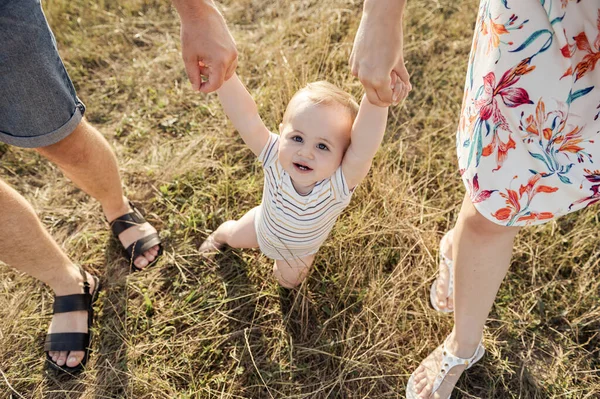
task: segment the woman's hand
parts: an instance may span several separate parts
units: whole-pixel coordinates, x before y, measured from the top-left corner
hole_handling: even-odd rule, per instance
[[[405,0],[365,0],[362,18],[357,32],[349,62],[352,74],[359,78],[365,89],[368,100],[374,105],[387,106],[400,102],[398,98],[394,99],[393,87],[391,77],[393,73],[398,76],[409,92],[412,88],[408,72],[405,68],[403,54],[403,36],[402,23]]]

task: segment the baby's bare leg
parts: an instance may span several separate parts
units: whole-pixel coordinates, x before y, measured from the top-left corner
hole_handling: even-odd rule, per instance
[[[316,255],[309,255],[309,256],[298,258],[282,260],[276,260],[273,269],[273,273],[275,278],[279,283],[282,286],[286,288],[293,288],[299,286],[307,276],[315,256]]]
[[[255,207],[238,220],[232,220],[225,222],[218,227],[217,230],[210,235],[199,248],[200,253],[219,250],[225,245],[235,248],[258,248],[258,244],[256,232],[254,225],[255,215],[258,207]]]

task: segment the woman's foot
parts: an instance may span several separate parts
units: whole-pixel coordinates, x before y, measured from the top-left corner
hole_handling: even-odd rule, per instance
[[[440,241],[440,251],[442,256],[440,256],[438,277],[432,287],[431,300],[434,301],[439,311],[446,312],[450,312],[454,310],[453,297],[450,293],[450,284],[453,284],[453,279],[448,268],[453,267],[452,256],[452,250],[454,230],[452,228],[444,235]]]
[[[484,352],[484,348],[478,344],[470,346],[459,346],[454,339],[452,334],[446,339],[445,346],[441,345],[437,348],[420,364],[411,377],[412,381],[408,383],[407,397],[410,399],[414,398],[425,399],[448,399],[450,396],[458,380],[465,369],[470,367],[480,359]],[[458,357],[457,365],[446,363],[442,364],[445,350],[448,351],[450,356]],[[462,361],[469,359],[466,363]],[[443,375],[447,370],[447,374]]]
[[[55,333],[71,333],[75,332],[88,333],[88,313],[86,310],[63,313],[58,313],[54,314],[48,330],[48,334]],[[83,360],[85,353],[82,351],[49,351],[48,353],[54,363],[60,366],[75,367]],[[77,269],[73,275],[74,280],[72,284],[66,285],[54,290],[56,296],[61,296],[75,294],[80,294],[84,292],[83,283],[83,277]],[[90,285],[90,293],[96,292],[96,282],[89,273],[85,272],[87,281]]]
[[[215,240],[215,236],[216,232],[211,233],[206,239],[200,246],[198,250],[200,254],[219,252],[224,246],[224,244],[219,242]]]
[[[118,237],[124,248],[128,248],[133,243],[141,239],[157,232],[153,226],[146,222],[143,224],[138,226],[134,226],[120,233]],[[160,248],[159,245],[155,245],[133,260],[133,265],[140,269],[144,268],[150,264],[158,257]],[[113,209],[104,209],[104,213],[109,223],[109,224],[120,216],[133,212],[128,200],[124,197],[124,202],[119,208]]]

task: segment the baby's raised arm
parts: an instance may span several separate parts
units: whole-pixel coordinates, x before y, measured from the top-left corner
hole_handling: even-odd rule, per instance
[[[388,112],[388,107],[382,107],[371,104],[365,94],[361,102],[358,114],[353,125],[351,135],[351,143],[346,151],[345,155],[342,162],[342,170],[348,184],[351,189],[358,185],[363,178],[367,175],[374,157],[382,141],[385,132]]]
[[[232,74],[234,75],[222,85],[217,91],[218,96],[221,103],[226,114],[240,134],[243,140],[257,157],[259,156],[269,137],[269,132],[259,116],[256,104],[247,90],[236,74]]]

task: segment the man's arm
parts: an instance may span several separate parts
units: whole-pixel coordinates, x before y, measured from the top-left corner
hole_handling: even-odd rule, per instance
[[[404,9],[406,0],[365,0],[360,24],[356,34],[349,62],[352,74],[359,78],[365,89],[369,101],[373,104],[381,106],[388,106],[398,102],[393,99],[390,87],[390,77],[395,73],[410,91],[411,87],[408,72],[405,67],[403,53],[403,31],[402,26]]]
[[[256,104],[247,90],[236,74],[232,74],[234,75],[222,85],[217,91],[221,103],[226,114],[240,134],[242,138],[255,155],[259,156],[263,148],[266,144],[269,138],[269,132],[259,116]]]
[[[182,55],[188,77],[194,89],[202,92],[209,93],[219,88],[223,82],[231,77],[237,67],[237,50],[234,40],[229,31],[225,21],[215,6],[212,0],[171,0],[180,15],[181,23],[181,33]],[[206,76],[208,80],[203,83],[201,76]]]
[[[362,99],[359,110],[352,129],[351,138],[351,143],[345,154],[342,163],[342,169],[348,185],[351,189],[360,183],[368,173],[373,159],[382,141],[385,131],[387,119],[388,107],[381,107],[371,104],[365,93]]]

